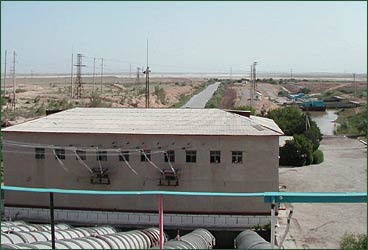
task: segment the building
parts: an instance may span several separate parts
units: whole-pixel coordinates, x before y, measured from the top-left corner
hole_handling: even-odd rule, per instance
[[[75,189],[110,190],[162,190],[228,192],[267,192],[278,191],[278,172],[279,138],[283,133],[273,120],[255,116],[247,116],[217,109],[161,109],[119,108],[75,108],[3,129],[4,184],[11,186],[44,187]],[[264,203],[262,198],[186,197],[165,197],[165,213],[265,215],[270,215],[270,206]],[[58,195],[55,201],[56,207],[64,209],[85,209],[149,213],[157,211],[157,197],[145,196],[137,197]],[[38,207],[47,207],[49,203],[47,194],[5,192],[5,207],[31,206]]]

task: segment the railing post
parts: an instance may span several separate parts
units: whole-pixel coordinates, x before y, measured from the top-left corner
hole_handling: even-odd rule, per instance
[[[275,203],[275,199],[273,196],[271,206],[271,248],[273,249],[275,246],[275,209],[276,205]]]
[[[160,250],[164,249],[163,248],[164,243],[164,239],[163,222],[163,197],[161,194],[158,196],[159,200],[159,224],[160,238],[159,242]]]
[[[54,216],[54,199],[53,194],[52,192],[48,193],[50,194],[50,219],[51,231],[52,245],[52,249],[56,249],[55,244],[55,233]]]

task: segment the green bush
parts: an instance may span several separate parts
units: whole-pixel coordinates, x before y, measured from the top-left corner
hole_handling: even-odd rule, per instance
[[[166,104],[167,102],[166,97],[166,93],[164,89],[158,86],[155,86],[155,90],[154,93],[157,97],[159,101],[163,104]]]
[[[301,156],[301,147],[298,143],[293,140],[289,141],[287,141],[284,147],[280,148],[279,156],[280,154],[279,164],[282,166],[302,166],[305,164],[306,160],[305,158]]]
[[[310,124],[311,125],[308,129],[308,130],[304,132],[304,134],[312,143],[313,147],[313,151],[317,150],[319,148],[320,142],[322,139],[322,135],[319,128],[316,123],[317,122],[311,121]]]
[[[301,134],[305,132],[305,116],[302,111],[298,108],[294,107],[287,107],[285,108],[281,108],[273,110],[268,113],[268,118],[270,118],[274,120],[276,124],[280,127],[285,134],[285,135],[292,136],[295,134]]]
[[[344,234],[340,242],[340,248],[343,249],[367,249],[367,235],[365,234],[357,234],[359,235],[351,234]]]
[[[311,142],[308,138],[303,135],[295,135],[293,140],[289,141],[287,141],[284,147],[280,148],[280,155],[279,164],[283,166],[298,166],[309,165],[313,163],[313,146]]]
[[[313,164],[319,164],[323,162],[324,160],[324,156],[322,151],[320,150],[316,150],[315,152],[314,150],[313,157]]]

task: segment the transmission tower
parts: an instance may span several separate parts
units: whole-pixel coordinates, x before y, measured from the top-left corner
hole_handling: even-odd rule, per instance
[[[77,64],[75,65],[77,69],[77,73],[75,83],[76,88],[75,93],[76,98],[78,98],[78,99],[82,97],[83,86],[82,77],[82,67],[83,67],[87,66],[82,64],[82,59],[83,55],[81,54],[77,54]]]

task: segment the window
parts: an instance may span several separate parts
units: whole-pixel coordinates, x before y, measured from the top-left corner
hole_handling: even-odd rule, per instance
[[[243,161],[243,152],[241,151],[232,151],[232,163],[237,164],[241,164]]]
[[[119,155],[119,161],[127,161],[128,163],[129,159],[129,152],[127,151],[122,151]]]
[[[35,159],[45,159],[45,149],[43,148],[35,148]]]
[[[149,161],[146,159],[149,158],[147,159],[151,160],[151,151],[149,150],[143,150],[145,151],[141,153],[141,162],[145,162]],[[147,155],[147,158],[146,157]]]
[[[86,160],[86,151],[82,150],[77,150],[76,152],[80,159],[82,160]],[[78,157],[75,158],[78,160]]]
[[[55,158],[57,159],[57,158],[61,160],[65,160],[65,149],[55,149],[55,154],[56,154]]]
[[[210,151],[210,163],[220,163],[221,161],[221,152],[219,151]]]
[[[175,152],[174,150],[171,150],[167,151],[164,155],[164,161],[166,162],[170,161],[171,162],[175,162]]]
[[[186,151],[186,162],[189,163],[196,163],[196,151],[189,150],[191,151]]]
[[[98,151],[97,154],[97,160],[102,161],[107,161],[107,151]]]

